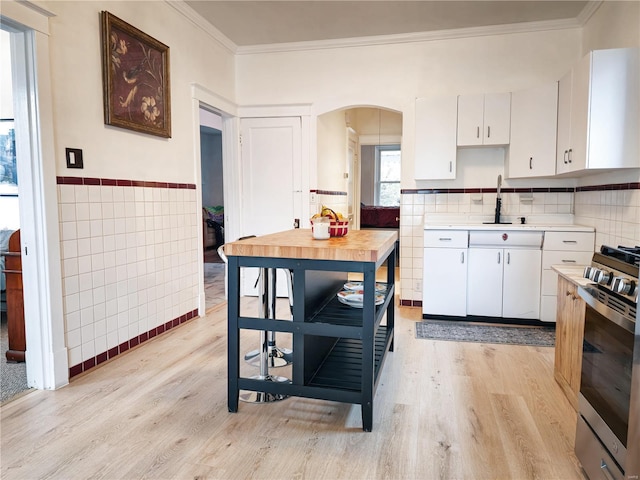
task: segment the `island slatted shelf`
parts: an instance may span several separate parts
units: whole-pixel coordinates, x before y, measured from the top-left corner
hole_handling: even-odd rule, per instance
[[[280,394],[336,401],[361,405],[363,430],[371,431],[373,423],[373,401],[387,353],[393,351],[396,244],[397,233],[388,231],[351,231],[347,236],[322,240],[313,240],[310,230],[296,229],[290,231],[245,239],[224,245],[228,260],[228,410],[237,413],[240,390]],[[240,329],[286,332],[293,334],[292,382],[270,382],[240,376]],[[240,311],[240,268],[255,267],[266,269],[287,269],[293,271],[293,320],[259,318]],[[343,287],[350,273],[360,273],[363,279],[364,300],[363,308],[353,308],[338,301],[336,295]],[[382,303],[375,305],[376,273],[381,266],[387,266],[386,282],[387,286]]]

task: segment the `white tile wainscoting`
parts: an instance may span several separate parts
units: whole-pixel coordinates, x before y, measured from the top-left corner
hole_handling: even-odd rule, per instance
[[[602,245],[635,245],[640,243],[640,183],[621,183],[585,187],[514,189],[503,189],[502,211],[505,216],[523,216],[534,215],[538,218],[546,214],[574,214],[574,223],[594,227],[596,231],[596,250]],[[421,306],[423,271],[423,223],[425,213],[436,213],[492,215],[495,208],[496,188],[481,189],[423,189],[402,191],[400,217],[400,303],[407,306]]]
[[[195,185],[155,182],[69,177],[57,177],[58,191],[65,327],[65,333],[71,377],[196,316],[198,303],[197,276],[200,253],[197,248],[199,214],[196,210]]]

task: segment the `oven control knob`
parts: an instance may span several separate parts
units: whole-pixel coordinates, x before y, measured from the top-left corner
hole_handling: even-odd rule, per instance
[[[593,279],[596,283],[604,285],[608,285],[611,281],[613,275],[609,272],[605,270],[596,270],[595,275],[594,273]]]
[[[637,291],[637,287],[636,283],[632,280],[627,279],[622,277],[616,277],[613,281],[612,286],[613,290],[621,294],[633,296]]]
[[[596,269],[590,266],[586,266],[584,270],[583,277],[587,279],[592,279],[592,275],[593,275]]]

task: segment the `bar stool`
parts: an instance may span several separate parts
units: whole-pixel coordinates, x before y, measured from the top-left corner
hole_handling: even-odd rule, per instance
[[[271,368],[283,367],[292,363],[293,357],[293,352],[291,349],[278,347],[276,343],[276,331],[267,332],[268,338],[267,342],[268,354],[268,366]],[[260,347],[250,351],[244,355],[244,360],[248,363],[254,366],[260,366],[261,361],[262,341]],[[293,272],[290,270],[284,270],[286,277],[291,319],[293,319]],[[224,244],[217,249],[218,254],[223,261],[227,264],[227,258],[224,252]],[[254,287],[258,286],[264,269],[260,269],[260,272]],[[255,237],[255,235],[238,238],[241,240]],[[263,317],[266,318],[271,318],[275,319],[275,308],[274,306],[273,317]],[[274,299],[276,298],[275,287],[273,290]]]
[[[259,318],[276,319],[276,268],[260,268],[257,283],[260,297]],[[256,357],[259,361],[260,373],[249,378],[264,381],[290,384],[291,380],[285,377],[269,374],[269,367],[276,351],[275,340],[275,332],[261,331],[261,341],[259,351]],[[289,395],[255,391],[240,391],[239,396],[240,401],[259,404],[276,402],[286,399]],[[290,295],[289,300],[291,312],[293,307],[291,291],[292,293],[291,271],[287,276]],[[226,264],[227,258],[222,245],[217,251]]]
[[[258,280],[260,285],[259,289],[261,297],[260,314],[261,318],[275,319],[276,297],[276,270],[272,268],[261,268]],[[264,381],[282,383],[289,383],[292,381],[285,377],[273,375],[269,373],[269,331],[261,331],[260,368],[260,374],[249,378]],[[288,395],[275,393],[252,391],[241,391],[239,394],[239,400],[248,403],[258,403],[256,404],[270,403],[283,400],[289,397]]]

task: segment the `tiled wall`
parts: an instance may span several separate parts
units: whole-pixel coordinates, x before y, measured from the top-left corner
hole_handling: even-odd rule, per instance
[[[599,249],[601,245],[618,246],[616,245],[631,246],[640,244],[640,187],[636,184],[629,184],[629,188],[623,189],[614,189],[609,185],[604,185],[596,188],[588,187],[579,187],[575,194],[575,219],[576,223],[595,227],[596,233],[596,249]]]
[[[503,214],[515,216],[574,213],[576,224],[596,227],[596,250],[603,244],[635,245],[640,243],[640,186],[636,184],[617,184],[588,187],[568,188],[530,189],[506,189],[503,194]],[[496,189],[445,190],[403,190],[401,202],[400,237],[400,297],[403,305],[421,306],[423,270],[423,216],[428,213],[463,213],[483,215],[493,215],[495,207]]]
[[[68,349],[70,372],[73,376],[197,315],[198,296],[197,277],[199,256],[197,246],[198,239],[195,185],[68,177],[58,177],[58,189],[66,344]]]

